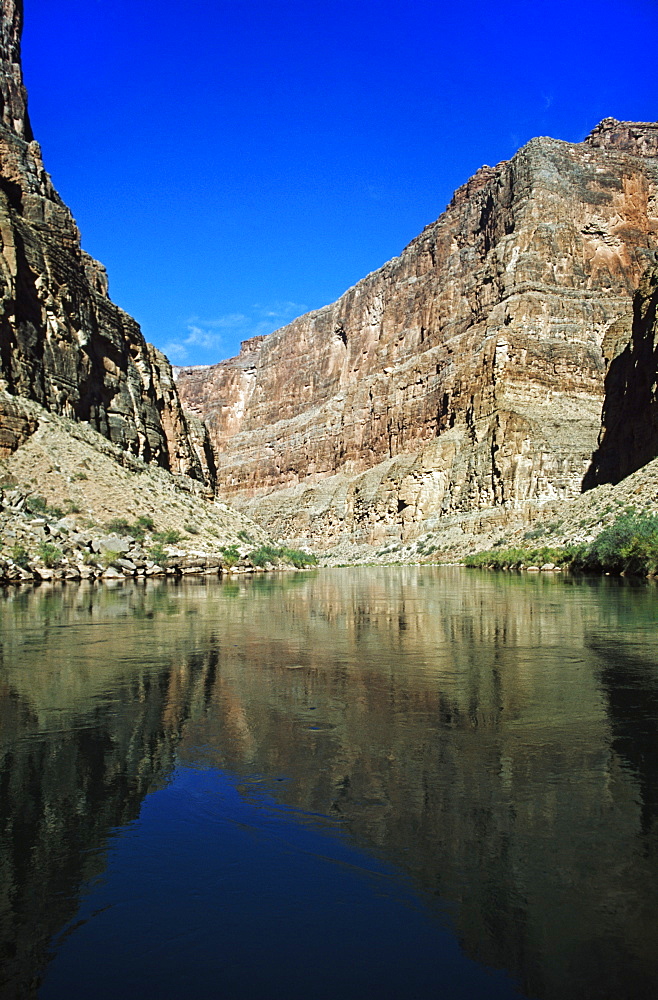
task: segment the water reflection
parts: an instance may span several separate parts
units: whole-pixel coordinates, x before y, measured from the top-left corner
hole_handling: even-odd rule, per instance
[[[460,943],[468,956],[516,976],[528,997],[653,997],[658,983],[657,859],[656,855],[658,672],[655,661],[657,590],[598,580],[569,585],[560,578],[497,576],[450,569],[370,568],[220,584],[213,582],[2,593],[0,671],[0,839],[3,996],[34,996],[55,933],[75,917],[82,888],[103,874],[107,841],[138,816],[147,793],[162,787],[175,767],[216,769],[263,784],[277,800],[305,813],[329,816],[352,843],[411,874],[423,899],[447,905]]]

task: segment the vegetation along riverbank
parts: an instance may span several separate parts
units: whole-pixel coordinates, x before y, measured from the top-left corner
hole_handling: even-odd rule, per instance
[[[533,546],[503,547],[466,556],[464,562],[466,566],[499,569],[569,569],[574,571],[593,572],[642,576],[658,576],[658,515],[641,513],[630,510],[617,518],[609,527],[604,528],[592,542],[558,547],[545,545]]]

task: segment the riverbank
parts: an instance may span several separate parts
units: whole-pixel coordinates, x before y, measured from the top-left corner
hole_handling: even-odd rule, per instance
[[[567,569],[575,571],[651,577],[658,575],[658,515],[651,513],[639,513],[630,508],[601,531],[592,542],[558,548],[546,546],[503,548],[475,553],[466,557],[464,564],[468,567],[481,567],[493,569],[507,569],[546,570]]]
[[[315,561],[310,553],[289,548],[272,538],[261,526],[220,500],[197,481],[165,471],[118,448],[87,425],[48,413],[36,403],[21,399],[21,405],[36,429],[18,449],[0,461],[0,584],[57,580],[117,579],[141,576],[176,576],[265,571],[298,567]]]
[[[0,583],[10,584],[48,581],[107,580],[160,576],[214,575],[271,571],[275,569],[301,568],[314,563],[315,556],[267,543],[254,544],[255,540],[245,529],[214,545],[194,543],[199,532],[189,525],[187,533],[173,528],[159,530],[152,516],[142,514],[132,522],[117,517],[103,525],[95,524],[78,510],[65,512],[60,508],[49,506],[42,496],[16,489],[0,491]]]
[[[106,579],[136,576],[210,574],[302,566],[316,561],[323,566],[341,565],[453,563],[517,567],[566,566],[596,572],[656,572],[654,565],[636,571],[622,565],[575,565],[573,555],[582,552],[628,513],[651,518],[658,510],[658,459],[617,484],[598,487],[570,500],[558,500],[539,506],[535,501],[446,516],[402,526],[390,523],[386,536],[361,540],[345,537],[329,549],[321,550],[312,528],[306,536],[274,539],[260,524],[211,493],[199,482],[169,473],[119,449],[87,425],[48,413],[35,403],[21,401],[36,429],[17,450],[0,461],[0,580],[7,582],[58,579]]]

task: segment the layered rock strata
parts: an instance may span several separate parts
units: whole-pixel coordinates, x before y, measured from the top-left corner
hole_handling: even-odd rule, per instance
[[[610,337],[605,344],[606,358],[609,365],[605,381],[606,390],[599,444],[585,480],[586,488],[608,483],[616,483],[658,457],[658,266],[654,266],[646,274],[635,297],[631,334],[629,340],[621,330],[619,337]]]
[[[20,37],[23,15],[23,0],[2,0],[0,27],[0,361],[0,386],[13,395],[26,397],[59,414],[87,422],[124,450],[172,471],[214,484],[212,458],[204,429],[197,422],[191,428],[182,409],[167,359],[146,343],[137,323],[109,300],[106,270],[81,249],[79,232],[68,208],[63,204],[43,166],[39,145],[33,140],[20,64]],[[0,415],[0,448],[11,449],[19,444],[23,431]]]
[[[497,168],[483,167],[454,196],[446,211],[397,257],[361,281],[334,304],[302,317],[266,338],[247,342],[239,357],[208,368],[182,369],[176,382],[185,406],[203,418],[209,429],[224,490],[256,514],[266,495],[269,528],[305,535],[310,521],[328,544],[347,536],[376,541],[390,533],[413,531],[429,518],[463,514],[494,506],[515,507],[578,495],[597,440],[603,396],[604,364],[601,347],[611,329],[630,325],[633,295],[658,246],[658,123],[622,123],[606,118],[582,144],[538,137]],[[287,491],[280,520],[274,514],[280,490]],[[324,521],[317,522],[316,493]]]

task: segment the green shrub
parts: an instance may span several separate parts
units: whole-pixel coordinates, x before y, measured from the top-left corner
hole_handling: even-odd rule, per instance
[[[236,545],[220,547],[220,551],[222,558],[222,565],[227,568],[229,568],[237,563],[240,558],[240,554]]]
[[[129,536],[140,542],[144,540],[145,532],[152,531],[155,526],[153,519],[148,516],[140,516],[132,523],[125,518],[115,518],[109,521],[105,525],[105,529],[110,532],[125,536]]]
[[[39,495],[33,495],[26,498],[25,505],[28,512],[38,516],[47,516],[53,518],[59,518],[63,517],[65,513],[60,507],[48,505],[44,497]]]
[[[591,544],[586,561],[590,568],[616,573],[626,573],[636,575],[644,575],[658,572],[658,515],[627,512],[617,518],[613,524],[603,530]]]
[[[29,564],[29,554],[23,545],[17,543],[13,545],[11,552],[11,557],[14,563],[23,569],[27,569]]]
[[[107,567],[115,565],[117,560],[123,556],[121,552],[110,550],[106,550],[99,556],[102,566]]]
[[[62,552],[60,548],[52,543],[46,542],[41,542],[38,548],[39,556],[46,567],[51,568],[59,564],[62,558]]]
[[[180,539],[182,537],[181,532],[175,529],[169,529],[162,531],[153,533],[153,537],[154,541],[165,544],[176,544]]]
[[[279,550],[271,546],[265,545],[250,552],[248,557],[250,562],[257,567],[263,567],[267,563],[276,563],[280,561],[279,556]]]
[[[44,497],[37,495],[33,495],[26,498],[25,505],[26,509],[31,513],[39,515],[44,515],[48,513],[48,506]]]
[[[537,526],[525,532],[523,536],[523,540],[532,540],[537,539],[544,535],[546,530],[543,526]]]
[[[269,545],[264,545],[259,548],[251,552],[248,557],[253,566],[262,567],[267,563],[275,564],[281,562],[288,563],[298,568],[317,564],[317,557],[301,550],[291,549],[284,547],[276,547]]]
[[[127,534],[131,524],[124,518],[114,518],[105,523],[105,529],[109,532],[120,534]]]
[[[465,564],[470,567],[483,567],[501,569],[513,569],[523,565],[541,565],[548,562],[567,566],[574,570],[644,575],[658,573],[658,514],[636,514],[633,508],[627,508],[626,512],[617,517],[613,524],[604,529],[593,542],[556,548],[547,547],[533,548],[519,547],[475,553],[466,557]]]
[[[160,544],[153,545],[148,553],[152,561],[164,568],[168,565],[169,558],[167,553]]]
[[[518,547],[480,552],[467,556],[464,561],[468,567],[483,567],[499,569],[516,569],[522,566],[536,565],[540,566],[547,563],[552,563],[556,565],[564,565],[571,562],[571,549],[543,546],[536,548],[530,548]]]

